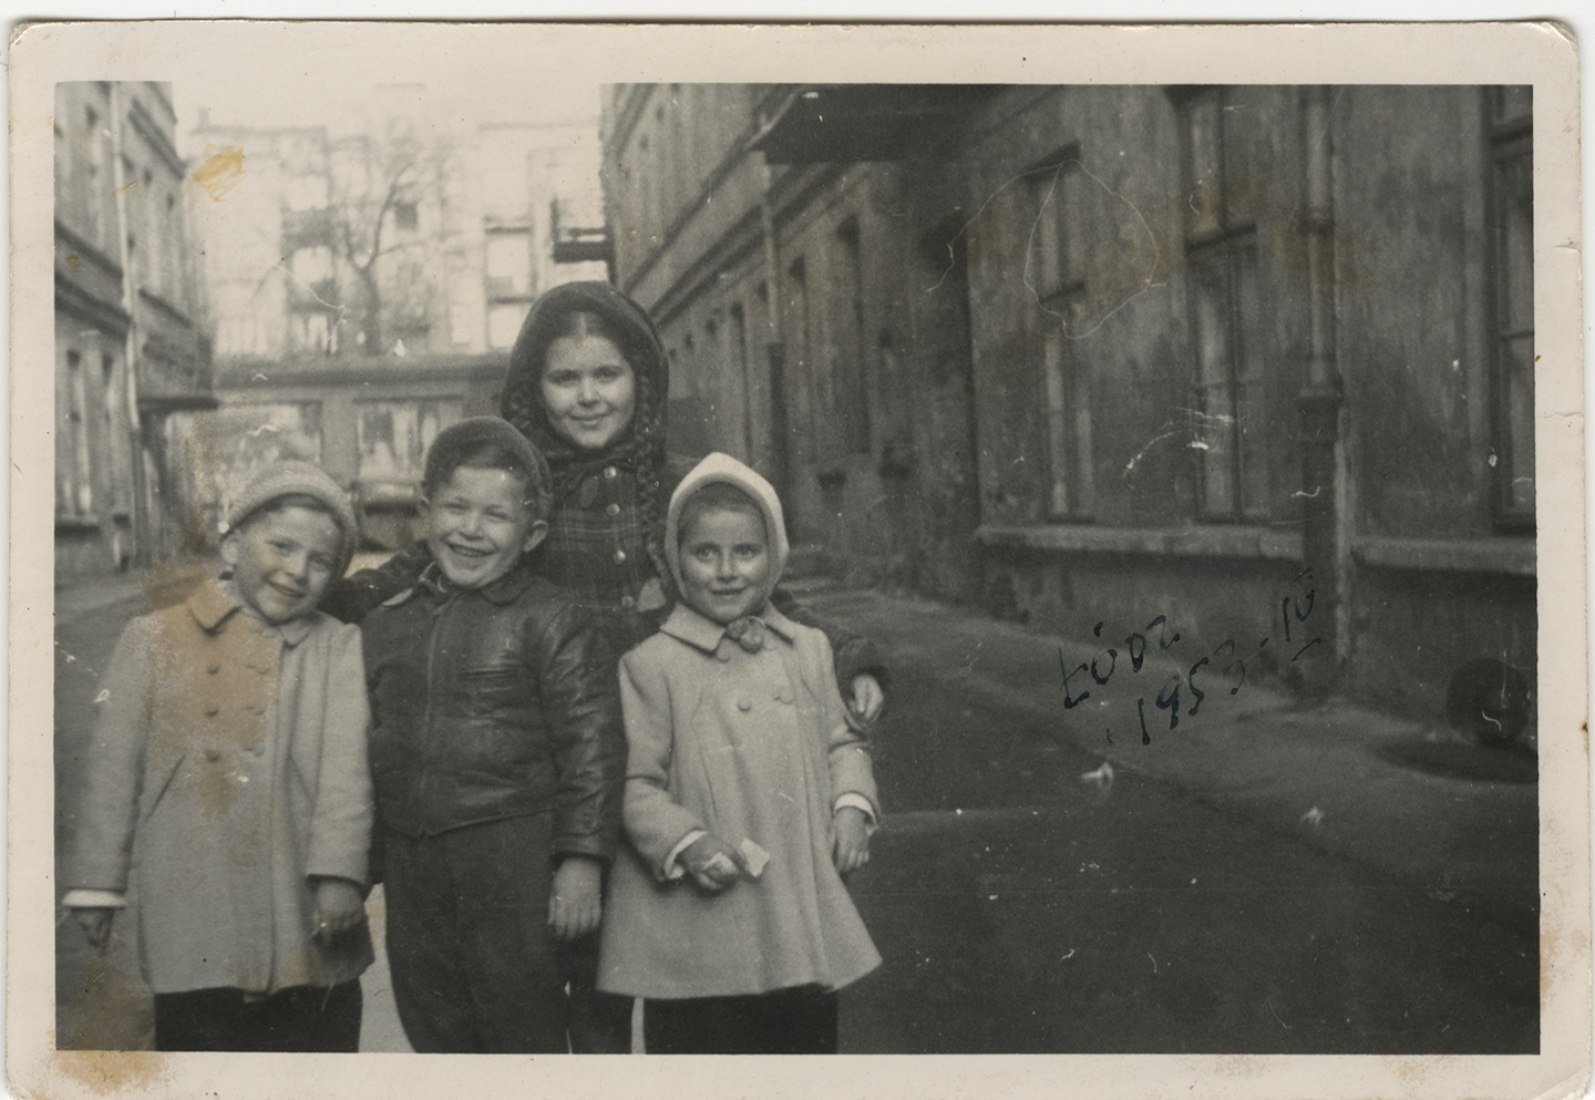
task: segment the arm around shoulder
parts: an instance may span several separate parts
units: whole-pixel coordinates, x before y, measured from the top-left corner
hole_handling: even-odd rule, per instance
[[[873,676],[884,692],[889,686],[889,674],[878,646],[870,639],[818,615],[802,604],[785,588],[777,587],[771,596],[771,603],[780,611],[795,622],[818,630],[825,635],[831,647],[836,678],[843,691],[850,696],[850,686],[857,677],[863,675]]]
[[[320,605],[320,610],[344,622],[357,623],[374,608],[416,583],[421,573],[433,559],[425,540],[420,540],[399,550],[379,566],[361,571],[333,582]]]

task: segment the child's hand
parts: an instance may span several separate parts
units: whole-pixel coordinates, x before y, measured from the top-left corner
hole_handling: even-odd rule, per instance
[[[719,893],[736,882],[745,870],[745,858],[740,851],[728,845],[712,834],[707,833],[691,844],[681,853],[679,860],[701,888],[710,893]]]
[[[108,908],[73,908],[72,913],[91,944],[102,951],[107,945],[116,909]]]
[[[833,857],[837,871],[846,876],[869,861],[869,839],[866,814],[856,806],[845,806],[835,812],[833,821],[834,833]]]
[[[353,883],[344,879],[330,877],[318,879],[315,891],[316,915],[312,938],[324,945],[336,937],[358,926],[365,918],[361,890]]]
[[[578,856],[564,858],[555,872],[549,906],[549,923],[559,941],[568,942],[597,931],[602,913],[601,889],[602,867],[598,861]]]
[[[863,673],[854,677],[851,682],[851,698],[848,702],[849,713],[860,723],[865,726],[873,724],[879,716],[884,705],[884,693],[878,681],[873,675]]]

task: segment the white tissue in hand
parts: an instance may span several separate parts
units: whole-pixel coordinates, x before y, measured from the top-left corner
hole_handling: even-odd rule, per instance
[[[747,875],[754,879],[759,879],[770,858],[769,853],[756,842],[749,838],[744,838],[739,845],[739,850],[745,858]]]
[[[717,872],[734,876],[738,873],[738,869],[730,858],[723,852],[716,852],[710,859],[705,862],[702,868],[702,873]]]

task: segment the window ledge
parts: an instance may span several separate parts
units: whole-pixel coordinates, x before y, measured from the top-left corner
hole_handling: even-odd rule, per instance
[[[1135,528],[1074,525],[1002,526],[984,525],[977,529],[976,540],[989,547],[1064,552],[1112,553],[1300,561],[1304,552],[1301,533],[1256,526],[1212,526],[1177,528]]]
[[[1351,553],[1361,564],[1396,569],[1431,570],[1490,573],[1532,577],[1536,575],[1536,542],[1534,536],[1510,536],[1474,538],[1434,539],[1376,536],[1362,536],[1352,540]]]
[[[57,533],[77,533],[98,532],[101,527],[101,520],[94,514],[73,515],[65,514],[57,514],[55,522],[55,529]]]

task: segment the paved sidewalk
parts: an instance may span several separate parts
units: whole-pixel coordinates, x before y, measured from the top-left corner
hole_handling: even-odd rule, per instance
[[[1166,712],[1155,708],[1154,697],[1169,673],[1149,657],[1139,676],[1116,673],[1105,688],[1083,681],[1093,695],[1075,708],[1065,708],[1061,669],[1092,660],[1097,644],[1040,633],[972,611],[917,598],[821,588],[803,597],[814,610],[873,637],[889,656],[889,667],[936,669],[968,698],[1028,712],[1056,742],[1089,754],[1108,769],[1079,784],[1108,798],[1126,784],[1154,781],[1300,836],[1310,843],[1423,887],[1436,897],[1471,897],[1499,918],[1532,925],[1537,919],[1538,807],[1534,757],[1525,750],[1486,749],[1467,742],[1437,721],[1427,724],[1380,714],[1340,701],[1305,709],[1266,685],[1248,682],[1233,696],[1216,676],[1195,718],[1186,701],[1178,729],[1168,731]],[[966,789],[965,810],[980,803],[967,775],[952,783],[933,760],[904,768],[916,732],[888,725],[883,732],[884,776],[915,809],[951,809],[941,791]],[[1136,699],[1144,698],[1151,744],[1142,744]],[[902,773],[925,772],[924,791]],[[1439,765],[1422,769],[1403,762],[1412,758]],[[1083,677],[1070,681],[1078,696]]]

